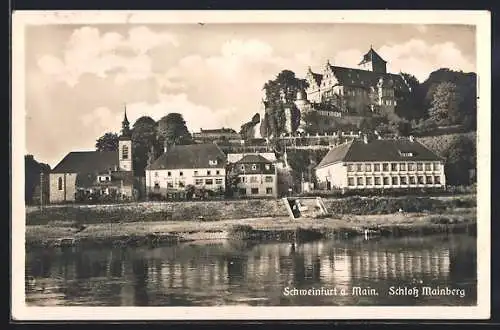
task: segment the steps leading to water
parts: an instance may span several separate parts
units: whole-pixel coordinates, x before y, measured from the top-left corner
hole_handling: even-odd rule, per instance
[[[287,212],[291,219],[296,219],[302,217],[311,217],[313,218],[318,216],[327,215],[328,212],[322,198],[320,197],[309,197],[297,198],[289,197],[287,198],[282,198],[283,203],[287,210]]]

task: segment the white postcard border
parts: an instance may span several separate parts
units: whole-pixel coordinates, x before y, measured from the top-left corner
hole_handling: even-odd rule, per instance
[[[323,11],[78,11],[16,11],[12,17],[12,160],[11,168],[12,180],[11,259],[12,306],[11,317],[16,320],[231,320],[239,319],[286,320],[310,319],[486,319],[490,317],[490,181],[491,65],[491,17],[488,11],[398,11],[388,10],[366,11]],[[478,88],[477,170],[478,174],[477,269],[477,307],[423,307],[411,306],[389,307],[295,307],[249,307],[245,306],[227,307],[28,307],[25,303],[25,216],[24,193],[25,114],[24,57],[24,27],[29,24],[80,24],[125,23],[137,24],[146,23],[199,23],[339,23],[400,24],[467,24],[476,26],[476,41]]]

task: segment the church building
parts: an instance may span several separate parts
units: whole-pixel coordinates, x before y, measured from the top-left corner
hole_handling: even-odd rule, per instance
[[[50,173],[50,203],[56,203],[73,202],[86,199],[90,196],[109,196],[110,198],[131,199],[135,197],[135,181],[133,169],[133,160],[131,132],[125,109],[124,118],[122,122],[122,129],[119,141],[118,151],[81,151],[69,152],[56,166]]]

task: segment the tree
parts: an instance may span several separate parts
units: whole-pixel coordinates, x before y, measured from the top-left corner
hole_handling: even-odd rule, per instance
[[[305,133],[311,134],[315,134],[319,132],[320,125],[320,121],[321,119],[317,111],[310,111],[312,112],[308,112],[301,114],[306,125],[304,128]]]
[[[476,169],[476,145],[475,141],[463,135],[458,135],[452,140],[447,149],[444,150],[442,154],[445,159],[445,173],[447,182],[452,185],[464,185],[469,184],[469,169]]]
[[[413,120],[423,118],[427,116],[423,103],[424,98],[423,95],[423,90],[422,86],[416,77],[410,74],[406,73],[400,73],[408,87],[408,89],[397,89],[395,95],[397,100],[397,104],[395,108],[395,113],[400,117],[409,120]]]
[[[165,143],[170,146],[175,145],[192,144],[193,140],[191,135],[187,128],[186,123],[184,120],[182,115],[178,113],[169,113],[169,114],[160,119],[157,125],[157,137],[159,145],[164,145]]]
[[[429,117],[438,123],[448,123],[446,124],[454,123],[460,116],[460,107],[462,100],[462,98],[455,83],[449,82],[442,82],[436,86],[432,97],[431,106],[429,109]]]
[[[40,163],[34,159],[33,155],[25,155],[25,203],[30,204],[34,203],[39,198],[39,194],[43,193],[45,201],[48,201],[49,196],[48,191],[49,191],[48,182],[49,184],[48,176],[50,172],[51,168],[48,164]],[[41,181],[40,174],[45,173],[44,187],[40,187]],[[38,196],[36,196],[36,192],[38,192]]]
[[[151,117],[143,116],[138,119],[134,124],[132,130],[132,143],[133,153],[134,169],[137,174],[142,176],[148,163],[149,153],[152,149],[159,152],[159,148],[156,135],[156,128],[157,124]]]
[[[97,151],[116,151],[118,150],[119,142],[119,138],[118,134],[109,132],[107,133],[106,133],[102,136],[96,141],[95,147]]]

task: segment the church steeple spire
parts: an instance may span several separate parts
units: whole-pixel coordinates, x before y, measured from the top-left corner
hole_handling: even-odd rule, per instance
[[[131,132],[130,131],[129,122],[127,116],[126,109],[126,105],[124,105],[124,118],[122,122],[122,128],[121,133],[122,131],[122,137],[130,137]]]

